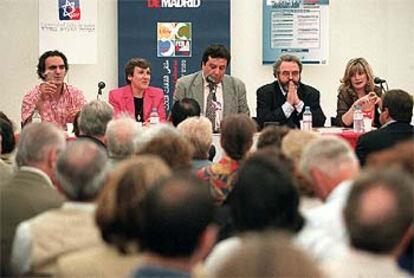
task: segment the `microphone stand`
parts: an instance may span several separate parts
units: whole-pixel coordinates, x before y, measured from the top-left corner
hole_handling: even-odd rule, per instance
[[[101,100],[102,96],[102,89],[105,88],[106,84],[105,86],[105,83],[102,81],[98,83],[98,87],[97,100]]]

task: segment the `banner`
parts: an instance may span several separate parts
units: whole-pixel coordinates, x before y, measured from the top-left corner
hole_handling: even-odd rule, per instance
[[[202,53],[207,46],[213,43],[221,43],[230,49],[230,0],[118,0],[118,68],[119,86],[125,86],[124,66],[130,58],[139,57],[147,59],[151,64],[151,86],[162,88],[165,95],[165,104],[168,112],[171,107],[176,80],[182,76],[201,70]]]
[[[299,57],[303,63],[320,64],[327,64],[329,51],[329,25],[328,10],[329,0],[263,0],[263,64],[272,63],[280,56],[284,54],[293,54]]]
[[[58,50],[64,53],[70,64],[96,64],[97,58],[97,0],[39,0],[39,56],[49,50]]]

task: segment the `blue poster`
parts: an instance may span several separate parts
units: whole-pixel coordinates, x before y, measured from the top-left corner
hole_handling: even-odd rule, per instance
[[[171,107],[174,90],[177,79],[184,75],[200,70],[201,66],[202,53],[207,46],[213,43],[221,43],[230,49],[230,0],[118,0],[118,68],[119,86],[125,86],[124,67],[129,58],[140,57],[147,59],[151,64],[151,86],[162,88],[164,92],[167,112]]]
[[[329,20],[328,16],[329,0],[263,0],[263,64],[272,63],[280,56],[284,54],[293,54],[299,57],[303,63],[318,64],[327,64],[329,51]]]

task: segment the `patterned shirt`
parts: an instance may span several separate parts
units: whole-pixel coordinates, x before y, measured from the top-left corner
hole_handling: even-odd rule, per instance
[[[78,111],[87,103],[82,91],[68,84],[64,83],[63,94],[57,99],[48,98],[43,101],[41,111],[39,111],[42,121],[52,122],[66,131],[66,123],[72,123],[74,119],[74,115],[69,115],[70,111]],[[22,123],[26,123],[32,117],[37,104],[40,98],[39,84],[36,87],[26,93],[23,99],[21,110],[21,119]]]
[[[219,162],[203,168],[197,172],[197,176],[209,184],[211,193],[216,204],[221,205],[227,197],[231,191],[233,187],[233,182],[236,172],[239,167],[239,161],[234,160],[227,156],[224,156]]]

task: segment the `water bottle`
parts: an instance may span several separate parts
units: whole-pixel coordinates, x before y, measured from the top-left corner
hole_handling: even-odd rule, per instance
[[[305,110],[303,114],[303,120],[302,118],[303,126],[303,130],[306,131],[311,131],[312,129],[312,114],[309,106],[305,106]]]
[[[353,128],[354,132],[358,132],[359,133],[364,132],[364,125],[363,114],[361,108],[361,106],[357,105],[354,106],[353,121]]]
[[[159,116],[156,108],[152,108],[149,119],[150,126],[154,126],[159,124]]]
[[[41,118],[39,111],[36,109],[35,109],[32,115],[32,123],[40,123],[42,121]]]

